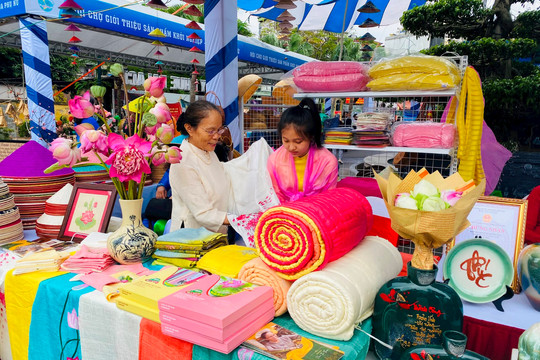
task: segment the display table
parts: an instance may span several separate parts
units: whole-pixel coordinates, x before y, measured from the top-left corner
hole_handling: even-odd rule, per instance
[[[102,293],[93,289],[80,281],[72,281],[75,274],[62,272],[48,273],[34,273],[15,276],[9,271],[5,278],[5,302],[7,310],[7,324],[3,321],[2,326],[7,327],[11,344],[9,353],[4,339],[0,356],[3,360],[44,359],[127,359],[198,359],[239,359],[245,352],[254,360],[263,360],[268,358],[239,347],[230,354],[223,354],[167,336],[162,334],[158,324],[117,308],[115,304],[108,302]],[[338,347],[346,353],[345,360],[364,360],[368,350],[369,340],[366,335],[357,330],[351,340],[346,342],[319,338],[300,330],[287,314],[273,321],[300,334]],[[367,331],[371,332],[371,323],[368,319],[362,326]],[[151,267],[156,270],[160,267]]]

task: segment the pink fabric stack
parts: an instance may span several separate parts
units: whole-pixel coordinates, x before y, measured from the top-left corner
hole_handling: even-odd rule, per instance
[[[107,248],[90,248],[83,244],[78,252],[77,252],[62,263],[61,268],[63,270],[71,272],[85,274],[93,272],[101,272],[103,271],[115,263],[114,259],[109,255]]]
[[[167,335],[215,350],[224,353],[229,353],[274,318],[273,288],[266,286],[257,286],[240,280],[211,275],[171,295],[159,300],[159,313],[162,332]]]

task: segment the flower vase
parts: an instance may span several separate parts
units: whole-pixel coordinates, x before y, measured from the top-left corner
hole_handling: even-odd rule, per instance
[[[400,360],[426,360],[430,359],[445,360],[489,360],[488,358],[474,352],[466,350],[467,336],[461,332],[452,330],[448,330],[443,333],[443,341],[442,346],[436,345],[421,345],[409,348],[401,356]]]
[[[399,359],[405,350],[413,346],[422,345],[441,345],[443,340],[442,333],[447,330],[461,331],[463,322],[463,306],[459,295],[447,284],[435,281],[438,269],[436,265],[430,270],[414,268],[409,261],[407,265],[408,272],[406,277],[398,277],[391,280],[381,287],[376,296],[372,321],[373,327],[373,335],[393,347],[390,349],[378,343],[375,343],[375,352],[380,359]]]
[[[522,288],[523,292],[524,292],[533,308],[540,312],[540,244],[533,244],[527,246],[521,251],[518,262],[518,266]]]
[[[122,215],[122,223],[119,229],[114,232],[108,237],[107,246],[109,253],[115,260],[121,264],[128,264],[139,263],[150,257],[154,253],[157,234],[142,224],[141,215],[143,199],[129,200],[119,199]]]

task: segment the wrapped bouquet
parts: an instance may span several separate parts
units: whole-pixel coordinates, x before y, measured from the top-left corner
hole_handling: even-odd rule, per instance
[[[392,222],[392,228],[402,237],[416,243],[411,263],[415,268],[429,270],[433,268],[433,249],[443,245],[469,226],[467,218],[469,213],[479,197],[484,193],[485,185],[485,178],[476,186],[472,180],[466,181],[457,173],[445,178],[437,171],[430,174],[425,168],[417,172],[413,170],[403,179],[391,172],[387,179],[376,173],[376,178]]]

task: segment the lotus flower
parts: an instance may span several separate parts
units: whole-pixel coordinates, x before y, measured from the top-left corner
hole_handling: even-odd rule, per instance
[[[418,208],[416,200],[414,198],[413,199],[409,193],[401,193],[396,195],[395,204],[396,207],[405,208],[407,209],[418,210]]]
[[[143,85],[144,89],[150,94],[148,95],[158,98],[162,96],[164,92],[163,90],[166,84],[166,77],[149,77],[144,81]]]
[[[74,99],[69,100],[68,103],[69,108],[72,115],[77,118],[82,119],[90,117],[94,114],[94,105],[90,101],[90,92],[88,91],[82,96],[75,96]]]
[[[421,180],[421,181],[417,183],[414,187],[413,191],[411,193],[412,196],[418,200],[418,196],[427,196],[427,197],[440,195],[438,190],[434,185],[429,182],[425,180]]]
[[[133,180],[140,184],[143,173],[148,174],[152,173],[145,157],[149,155],[152,147],[152,143],[142,139],[136,134],[124,140],[123,137],[117,134],[111,133],[108,137],[109,147],[114,151],[105,164],[112,165],[110,169],[110,176],[118,178],[122,182],[128,180]]]
[[[109,72],[114,76],[119,76],[119,75],[124,73],[124,68],[122,64],[116,63],[109,67]]]
[[[157,128],[156,136],[161,142],[165,144],[169,144],[172,140],[174,137],[174,129],[170,126],[166,124],[163,124],[158,130]]]
[[[68,325],[70,328],[78,330],[79,328],[79,326],[78,317],[75,309],[71,310],[73,311],[67,313],[67,319]]]
[[[461,197],[463,193],[459,191],[451,190],[445,190],[441,192],[441,199],[446,202],[449,206],[454,206],[456,203]]]
[[[49,150],[53,153],[53,157],[57,160],[60,165],[69,165],[70,167],[77,163],[81,158],[81,150],[78,148],[73,146],[73,141],[68,139],[62,138],[56,138],[51,144]]]
[[[91,124],[87,123],[83,123],[75,126],[74,129],[77,134],[77,135],[82,136],[83,133],[88,130],[94,130],[94,126]]]
[[[172,118],[169,107],[164,103],[162,103],[158,102],[153,108],[149,110],[149,113],[153,114],[156,118],[158,123],[164,123],[168,122]]]
[[[80,149],[85,153],[94,150],[105,155],[108,155],[108,143],[107,136],[101,132],[96,130],[85,130],[80,137],[81,147]]]
[[[425,211],[439,211],[443,210],[447,208],[447,205],[440,197],[436,196],[429,196],[431,197],[424,198],[422,202],[419,207],[420,210]]]
[[[165,158],[168,163],[173,164],[179,163],[182,158],[181,153],[181,149],[175,146],[171,146],[173,147],[169,147],[168,151],[165,154]]]
[[[113,115],[110,112],[105,109],[104,108],[102,113],[101,110],[101,106],[99,105],[95,105],[95,112],[99,114],[103,114],[105,118],[109,118]]]
[[[166,146],[163,146],[161,150],[157,147],[153,147],[152,150],[152,163],[154,166],[158,166],[166,162],[165,155],[168,149]]]

